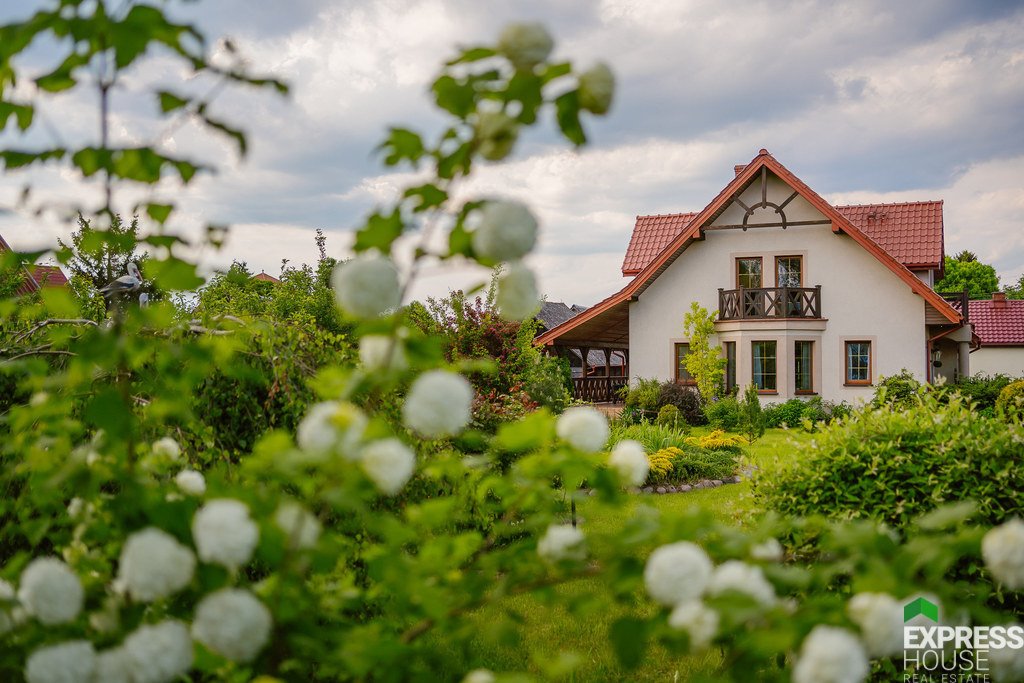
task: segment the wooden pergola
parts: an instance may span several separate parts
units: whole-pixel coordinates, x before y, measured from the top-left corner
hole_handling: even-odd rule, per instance
[[[613,402],[621,400],[618,391],[629,382],[629,328],[628,301],[603,309],[598,305],[541,335],[538,339],[548,353],[569,358],[573,349],[578,352],[582,360],[582,376],[574,379],[574,398],[596,402]],[[598,351],[604,354],[605,366],[604,376],[588,376],[590,370],[589,355],[591,351]],[[622,376],[615,377],[611,375],[613,354],[619,354],[624,359]]]

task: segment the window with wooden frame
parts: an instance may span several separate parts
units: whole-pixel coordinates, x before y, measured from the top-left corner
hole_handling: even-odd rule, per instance
[[[736,273],[737,287],[742,288],[762,288],[762,257],[746,257],[736,259]]]
[[[813,341],[796,341],[794,348],[795,373],[794,380],[794,384],[795,392],[799,394],[803,393],[808,394],[813,393]]]
[[[775,256],[776,276],[776,287],[791,287],[798,288],[803,286],[803,270],[802,266],[803,260],[803,256]]]
[[[723,344],[726,362],[724,377],[724,383],[726,394],[731,395],[737,387],[736,378],[736,342],[725,342]]]
[[[696,383],[694,378],[685,367],[685,359],[689,352],[690,345],[687,343],[677,343],[674,345],[675,353],[675,379],[676,383],[684,385],[695,385]]]
[[[751,346],[752,352],[752,382],[758,391],[764,393],[777,393],[777,341],[753,341]]]
[[[845,385],[871,385],[872,372],[871,341],[845,341]]]

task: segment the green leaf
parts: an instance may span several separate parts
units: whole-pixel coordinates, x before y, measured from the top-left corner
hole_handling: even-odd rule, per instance
[[[146,212],[151,218],[161,224],[164,224],[173,210],[173,204],[146,203]]]
[[[158,247],[169,248],[176,244],[188,244],[188,242],[182,238],[176,235],[151,235],[140,240],[140,242],[146,243]]]
[[[448,193],[430,182],[423,185],[407,189],[403,196],[407,198],[417,198],[420,200],[413,205],[413,212],[421,212],[437,206],[441,206],[448,198]]]
[[[632,617],[622,617],[614,622],[610,627],[609,636],[618,661],[624,667],[631,670],[637,667],[641,662],[648,643],[648,623],[644,620]]]
[[[182,108],[189,104],[190,100],[179,96],[168,91],[158,91],[159,104],[162,112],[167,113]]]
[[[574,90],[564,93],[555,100],[557,120],[561,131],[568,140],[578,147],[586,143],[586,137],[579,118],[580,109],[578,91]]]
[[[467,117],[475,108],[475,93],[473,87],[467,83],[461,83],[449,75],[443,75],[434,82],[432,87],[437,105],[443,109],[463,119]]]
[[[505,92],[505,101],[517,101],[521,103],[521,110],[516,120],[528,125],[533,124],[536,120],[537,111],[543,103],[542,82],[541,78],[531,72],[520,70],[511,79]]]
[[[204,280],[196,274],[196,266],[192,264],[174,257],[161,261],[151,260],[146,263],[147,272],[142,275],[147,279],[151,279],[162,289],[174,291],[191,291],[203,284]]]
[[[441,178],[450,179],[454,177],[457,173],[468,174],[471,166],[471,159],[472,143],[466,141],[450,154],[440,156],[438,160],[437,169],[438,174]]]
[[[390,252],[392,243],[401,235],[404,225],[397,207],[389,216],[376,212],[368,218],[366,225],[357,231],[354,247],[355,252],[361,252],[375,247],[384,253]]]
[[[446,63],[447,66],[453,66],[459,64],[476,62],[496,55],[497,53],[494,49],[487,47],[474,47],[472,48],[464,49],[460,55],[454,59]]]
[[[25,131],[30,127],[34,117],[34,107],[31,105],[23,105],[4,101],[0,101],[0,132],[5,128],[10,117],[14,115],[18,129]]]
[[[65,154],[67,150],[60,148],[45,150],[34,152],[28,152],[16,150],[6,150],[0,151],[0,159],[3,163],[4,168],[9,170],[27,166],[37,162],[42,163],[52,159],[61,159]]]
[[[210,117],[201,112],[200,117],[206,125],[215,130],[224,134],[234,140],[238,147],[238,152],[241,157],[245,157],[247,153],[247,140],[245,134],[239,129],[234,128],[222,121]]]
[[[378,149],[386,151],[385,162],[387,166],[395,166],[404,159],[408,159],[414,165],[426,153],[421,136],[414,132],[407,129],[391,127],[387,138]]]

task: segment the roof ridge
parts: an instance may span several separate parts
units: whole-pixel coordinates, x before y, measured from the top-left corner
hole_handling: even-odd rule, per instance
[[[832,205],[836,208],[852,208],[859,207],[882,206],[912,205],[935,204],[943,204],[944,200],[942,198],[937,200],[921,200],[907,201],[885,202],[860,203],[850,204],[838,204]]]

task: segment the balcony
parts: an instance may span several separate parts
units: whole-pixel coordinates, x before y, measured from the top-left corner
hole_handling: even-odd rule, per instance
[[[821,285],[811,288],[784,287],[766,288],[742,288],[729,290],[719,289],[719,309],[718,320],[777,319],[790,318],[821,319]]]

